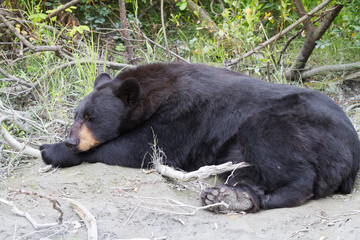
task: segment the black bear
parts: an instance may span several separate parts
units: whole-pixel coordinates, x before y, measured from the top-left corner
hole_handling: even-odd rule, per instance
[[[107,164],[138,168],[151,164],[151,147],[149,143],[153,142],[153,132],[157,135],[159,147],[166,153],[166,164],[187,171],[195,170],[202,166],[230,162],[248,162],[252,166],[235,170],[226,184],[207,189],[201,193],[202,205],[224,202],[228,204],[210,208],[214,212],[242,211],[253,212],[263,209],[298,206],[309,199],[321,198],[334,193],[346,194],[351,192],[359,168],[360,152],[360,143],[357,133],[346,115],[336,103],[320,92],[293,86],[276,84],[259,80],[237,72],[198,64],[173,64],[157,63],[124,70],[113,79],[107,74],[102,74],[96,78],[93,91],[82,100],[76,110],[75,118],[67,140],[53,145],[44,144],[40,147],[44,162],[55,167],[70,167],[84,162],[102,162]]]

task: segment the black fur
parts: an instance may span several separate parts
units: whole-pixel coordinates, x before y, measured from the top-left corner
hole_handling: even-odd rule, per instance
[[[357,134],[348,118],[337,104],[322,93],[312,90],[286,85],[274,84],[255,79],[243,74],[202,65],[162,64],[153,64],[126,70],[111,80],[106,74],[96,81],[94,91],[79,104],[74,124],[86,124],[100,144],[85,152],[70,152],[63,143],[41,146],[42,155],[45,162],[54,166],[67,167],[79,164],[84,161],[139,168],[150,164],[151,143],[153,142],[153,132],[157,135],[159,147],[163,149],[167,157],[166,164],[189,172],[205,165],[219,164],[230,161],[235,162],[247,161],[252,165],[235,171],[228,184],[236,189],[244,189],[250,196],[256,209],[264,209],[296,206],[311,198],[321,198],[336,192],[347,194],[351,192],[359,168],[360,154],[360,145]]]

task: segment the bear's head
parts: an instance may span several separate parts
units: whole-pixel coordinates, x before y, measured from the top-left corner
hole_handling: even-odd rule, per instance
[[[126,131],[128,127],[126,121],[131,112],[136,106],[139,101],[140,95],[140,87],[135,78],[119,79],[112,79],[108,74],[104,73],[96,78],[94,85],[94,90],[81,101],[75,111],[75,118],[73,123],[67,140],[65,140],[65,144],[70,151],[77,152],[87,151],[95,147],[118,137],[122,132]]]

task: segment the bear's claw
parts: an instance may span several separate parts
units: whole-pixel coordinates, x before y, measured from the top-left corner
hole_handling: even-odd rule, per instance
[[[224,213],[233,212],[241,212],[251,210],[254,206],[252,199],[246,191],[240,191],[235,188],[225,185],[218,185],[218,186],[211,188],[206,189],[201,193],[201,197],[202,205],[205,206],[217,203],[221,203],[222,202],[226,204],[217,206],[210,207],[206,210],[212,211],[216,213],[220,212]]]

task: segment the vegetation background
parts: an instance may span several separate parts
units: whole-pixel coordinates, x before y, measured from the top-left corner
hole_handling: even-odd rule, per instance
[[[49,0],[38,1],[20,0],[0,1],[0,119],[2,123],[0,141],[0,176],[5,179],[14,168],[29,161],[23,145],[16,147],[8,142],[7,133],[18,141],[35,147],[46,142],[58,142],[64,138],[73,114],[74,107],[92,88],[95,77],[105,71],[114,75],[130,65],[158,62],[178,61],[188,63],[203,63],[244,72],[267,81],[297,85],[314,88],[323,91],[342,105],[358,127],[359,120],[360,36],[360,1],[266,0],[131,0],[75,0],[71,1]]]
[[[82,164],[74,168],[37,172],[43,164],[37,149],[40,144],[58,142],[64,139],[73,117],[74,108],[83,97],[92,90],[94,80],[99,73],[107,72],[114,76],[125,68],[133,65],[157,62],[201,63],[241,71],[266,81],[312,88],[322,91],[340,104],[352,121],[357,131],[360,133],[360,0],[254,0],[74,0],[70,1],[50,0],[0,0],[0,223],[0,239],[84,239],[87,234],[89,239],[128,239],[142,236],[156,239],[208,239],[222,239],[231,239],[280,239],[336,239],[358,239],[360,215],[360,184],[359,177],[352,194],[344,196],[335,195],[328,198],[314,201],[297,208],[286,208],[245,215],[215,215],[196,207],[201,186],[212,185],[219,181],[216,177],[209,183],[195,181],[187,185],[169,180],[155,174],[146,174],[138,169],[130,169],[100,164]],[[79,219],[71,209],[67,199],[75,200],[87,210],[86,216],[93,214],[98,222],[98,226]]]

